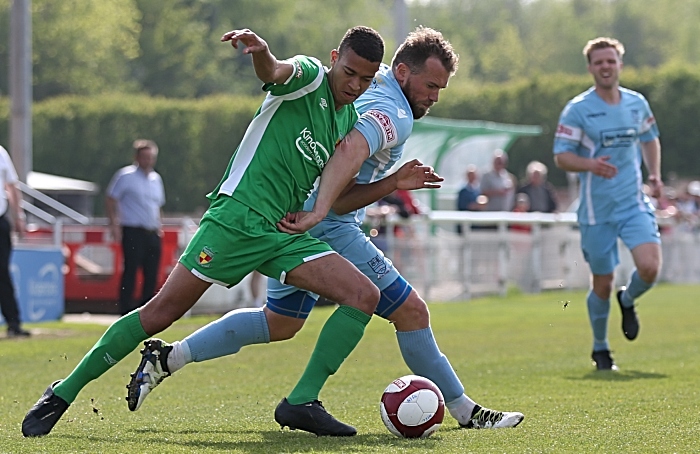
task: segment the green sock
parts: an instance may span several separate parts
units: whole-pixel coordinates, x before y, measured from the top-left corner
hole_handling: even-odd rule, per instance
[[[321,389],[329,377],[335,373],[345,359],[357,345],[363,336],[365,327],[372,317],[363,312],[350,306],[340,306],[328,319],[321,331],[314,350],[302,376],[288,398],[289,404],[296,405],[317,400]]]
[[[134,350],[140,342],[150,337],[144,332],[141,324],[138,311],[133,311],[114,322],[93,347],[83,358],[70,375],[55,386],[54,393],[70,404],[74,401],[79,392],[91,381],[99,377]]]

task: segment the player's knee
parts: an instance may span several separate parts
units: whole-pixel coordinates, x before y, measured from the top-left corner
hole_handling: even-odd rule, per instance
[[[412,301],[411,305],[410,307],[413,313],[412,318],[420,323],[424,327],[428,327],[430,317],[428,308],[426,303],[418,296],[413,303],[414,299],[410,299],[406,302]]]
[[[648,261],[643,264],[637,267],[637,272],[642,280],[648,283],[652,283],[656,281],[660,267],[660,263],[657,261]]]
[[[395,324],[397,331],[412,331],[427,328],[430,324],[430,314],[426,303],[414,290],[406,301],[388,317]]]
[[[593,290],[596,295],[601,299],[605,300],[609,299],[612,292],[613,286],[613,275],[611,274],[609,275],[595,275],[593,278]]]
[[[380,298],[380,291],[375,285],[370,282],[370,284],[359,287],[351,299],[350,297],[345,304],[356,308],[369,315],[372,315],[376,309]]]

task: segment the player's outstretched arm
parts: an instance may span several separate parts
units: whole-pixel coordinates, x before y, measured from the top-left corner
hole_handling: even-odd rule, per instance
[[[581,157],[572,152],[565,152],[554,155],[555,164],[563,170],[571,172],[590,172],[598,176],[609,179],[617,175],[617,167],[608,162],[611,156],[603,156],[595,158],[587,158]]]
[[[237,49],[240,41],[245,47],[242,52],[245,54],[251,54],[256,75],[263,83],[273,83],[280,84],[286,81],[291,75],[293,71],[293,67],[291,64],[277,60],[275,56],[271,53],[265,40],[260,37],[249,29],[242,29],[230,31],[224,34],[221,39],[222,42],[230,42],[233,47]]]
[[[317,197],[312,211],[306,212],[288,213],[277,225],[279,230],[288,233],[303,233],[319,223],[328,213],[333,203],[358,172],[363,162],[369,155],[369,147],[363,135],[355,129],[354,129],[336,146],[335,151],[327,163],[321,175]]]
[[[414,159],[401,166],[398,171],[378,181],[368,184],[356,184],[347,191],[339,196],[333,204],[333,210],[338,214],[345,214],[371,204],[390,194],[397,189],[410,190],[425,188],[440,188],[444,179],[437,174],[431,166],[425,166],[419,159]]]

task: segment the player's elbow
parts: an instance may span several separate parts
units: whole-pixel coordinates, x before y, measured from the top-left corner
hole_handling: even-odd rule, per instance
[[[347,204],[343,203],[343,201],[337,201],[332,205],[332,209],[334,213],[341,216],[349,213],[354,210],[352,210]]]
[[[554,162],[557,167],[561,169],[566,170],[564,167],[564,163],[563,160],[560,155],[555,155],[554,158]]]

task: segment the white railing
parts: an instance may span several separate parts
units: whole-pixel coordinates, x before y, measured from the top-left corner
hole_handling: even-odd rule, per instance
[[[582,255],[575,213],[545,214],[541,213],[435,211],[428,215],[415,217],[406,222],[396,217],[385,218],[386,234],[373,240],[386,247],[387,254],[404,276],[421,294],[425,299],[442,300],[468,299],[476,295],[495,294],[505,295],[509,287],[516,286],[526,293],[552,289],[583,289],[589,286],[589,268]],[[674,282],[700,281],[700,262],[691,251],[697,251],[700,244],[700,235],[676,230],[668,220],[660,220],[660,224],[667,226],[662,232],[662,244],[665,261],[660,280]],[[633,267],[630,252],[620,243],[621,263],[616,273],[616,285],[624,285]],[[396,236],[394,226],[408,233]],[[462,226],[462,235],[456,233],[457,224]]]
[[[90,223],[90,218],[80,213],[37,190],[33,189],[23,182],[19,182],[20,191],[28,196],[43,203],[54,210],[80,224],[86,225]],[[22,207],[26,209],[30,202],[23,201]]]

